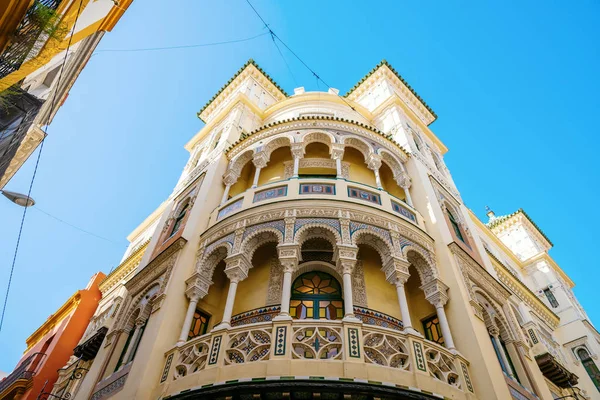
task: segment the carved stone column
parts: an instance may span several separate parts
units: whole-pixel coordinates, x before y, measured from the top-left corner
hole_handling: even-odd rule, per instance
[[[501,361],[504,366],[504,369],[509,376],[514,379],[514,372],[513,372],[503,347],[500,340],[498,327],[494,325],[488,327],[488,331],[499,355],[500,355]]]
[[[344,153],[344,145],[335,143],[333,145],[332,143],[331,153],[331,157],[336,163],[336,178],[338,179],[342,178],[342,161]]]
[[[379,156],[375,154],[370,154],[367,160],[367,164],[368,168],[374,171],[374,172],[376,183],[377,188],[381,190],[383,189],[381,182],[379,171],[382,162],[380,156]]]
[[[298,178],[299,167],[300,159],[304,158],[305,151],[305,147],[304,149],[303,143],[294,143],[292,144],[291,145],[291,151],[293,158],[294,162],[292,179],[293,178]]]
[[[200,299],[207,295],[209,286],[213,282],[208,282],[196,272],[191,278],[186,281],[187,288],[185,293],[190,300],[182,328],[177,345],[184,344],[187,340],[188,334],[190,330],[197,304]]]
[[[349,320],[354,321],[358,319],[354,316],[353,305],[352,280],[352,273],[357,261],[358,248],[353,245],[347,245],[337,244],[337,260],[338,268],[342,271],[343,283],[344,312],[345,310],[344,320]]]
[[[412,198],[410,194],[409,188],[411,187],[412,182],[410,178],[406,172],[402,171],[395,176],[396,183],[402,188],[405,194],[406,198],[406,202],[409,206],[413,207],[413,203]]]
[[[444,307],[448,300],[447,291],[448,287],[437,278],[421,286],[421,289],[424,291],[426,299],[436,308],[436,311],[442,332],[447,348],[451,350],[456,350],[447,318],[446,316]]]
[[[408,261],[402,260],[396,257],[391,257],[388,261],[382,268],[383,271],[386,275],[386,280],[395,286],[396,290],[404,329],[413,333],[417,333],[412,327],[409,309],[404,286],[410,276],[408,271],[409,265]]]
[[[238,176],[232,171],[228,171],[224,174],[223,179],[223,181],[226,186],[223,195],[220,205],[223,205],[226,201],[227,203],[229,193],[231,186],[237,182]]]
[[[279,260],[284,273],[283,276],[283,280],[281,296],[281,308],[279,316],[276,317],[277,320],[290,319],[289,313],[292,279],[292,274],[297,269],[300,253],[300,246],[292,242],[292,244],[281,244],[277,246]]]
[[[225,259],[226,264],[225,273],[229,279],[230,283],[222,320],[220,324],[214,328],[214,330],[221,329],[226,329],[231,327],[230,323],[238,284],[240,282],[247,278],[249,269],[249,263],[244,254],[236,254]]]
[[[268,160],[267,154],[262,151],[259,152],[255,153],[253,159],[253,163],[256,169],[255,172],[252,188],[256,188],[258,185],[259,178],[261,169],[265,167],[266,167]]]

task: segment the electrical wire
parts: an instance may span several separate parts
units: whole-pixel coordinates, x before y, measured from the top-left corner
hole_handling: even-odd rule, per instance
[[[184,45],[162,47],[146,48],[122,49],[103,49],[95,51],[94,54],[109,52],[135,52],[152,51],[169,50],[176,49],[193,48],[214,46],[221,45],[237,43],[249,41],[269,34],[269,32],[265,32],[251,37],[226,41],[200,44]]]
[[[9,295],[13,276],[21,238],[28,207],[24,207],[23,214],[21,220],[20,226],[14,253],[8,282],[2,312],[0,319],[0,333],[2,330],[4,319]],[[57,93],[69,53],[70,48],[72,43],[72,39],[75,32],[75,28],[82,8],[83,0],[80,0],[79,6],[77,12],[67,47],[65,51],[65,56],[62,63],[50,109],[49,115],[52,115],[56,102]],[[48,125],[46,125],[44,131],[44,136],[41,141],[31,181],[29,187],[27,197],[27,201],[29,201],[39,164],[46,136],[47,138]]]
[[[120,246],[122,245],[110,239],[103,237],[92,232],[86,230],[68,222],[61,219],[43,210],[36,206],[34,206],[35,209],[40,212],[60,222],[80,231],[87,234],[103,240],[112,243],[116,245]]]
[[[279,40],[283,46],[303,64],[311,73],[327,87],[330,89],[333,88],[325,82],[316,72],[316,71],[309,67],[307,63],[285,43],[269,26],[265,20],[258,12],[249,0],[246,0],[247,3],[269,31],[273,39]],[[365,118],[342,96],[338,94],[337,95],[340,99],[362,118]]]

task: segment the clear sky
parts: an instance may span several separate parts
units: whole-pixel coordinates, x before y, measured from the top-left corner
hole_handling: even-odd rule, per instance
[[[385,2],[253,0],[255,6],[272,27],[327,83],[344,93],[385,57],[440,116],[431,128],[450,149],[445,160],[468,207],[485,220],[485,204],[502,216],[523,207],[557,246],[549,252],[576,283],[575,292],[594,323],[600,324],[600,307],[597,299],[599,262],[597,257],[599,214],[595,201],[600,196],[597,152],[600,142],[596,118],[600,108],[599,3],[592,0],[562,1],[447,2],[391,1]],[[248,42],[211,47],[151,52],[106,52],[93,55],[49,129],[32,195],[40,209],[111,240],[106,242],[65,225],[32,208],[28,213],[0,342],[0,370],[11,371],[25,348],[25,339],[97,271],[107,271],[119,263],[127,244],[125,237],[170,194],[188,157],[183,145],[203,126],[196,113],[249,58],[253,58],[290,94],[297,85],[310,90],[327,89],[284,49],[293,77],[267,34]],[[137,0],[112,32],[106,34],[98,49],[128,49],[216,42],[250,37],[266,31],[244,0],[216,2],[193,0]],[[0,295],[4,296],[22,209],[0,197]],[[5,189],[27,193],[35,159],[34,155]]]

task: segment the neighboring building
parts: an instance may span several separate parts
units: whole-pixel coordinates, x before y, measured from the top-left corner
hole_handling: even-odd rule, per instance
[[[45,134],[42,128],[50,123],[58,109],[66,99],[70,89],[92,54],[105,32],[112,30],[132,1],[128,0],[113,3],[109,0],[5,0],[0,7],[0,190],[4,187],[44,138]],[[59,83],[60,70],[70,41],[69,54]]]
[[[85,289],[77,291],[26,340],[27,348],[14,371],[0,381],[0,400],[26,399],[33,400],[38,399],[45,392],[49,393],[58,376],[57,370],[62,367],[73,353],[73,350],[80,340],[97,308],[101,295],[98,285],[106,276],[100,272],[93,275]]]
[[[131,244],[121,265],[100,285],[104,298],[78,348],[89,346],[89,336],[103,329],[107,336],[86,363],[86,376],[64,396],[58,383],[55,395],[78,399],[243,399],[247,398],[332,399],[552,399],[565,396],[599,400],[597,358],[600,353],[599,335],[572,294],[573,283],[547,254],[551,243],[523,211],[504,217],[491,216],[487,226],[466,208],[442,157],[448,150],[429,128],[436,115],[390,65],[383,61],[342,98],[334,88],[325,92],[307,92],[298,87],[290,97],[251,60],[198,113],[206,125],[186,146],[191,155],[170,197],[129,237]],[[75,363],[73,358],[60,375],[67,382]]]

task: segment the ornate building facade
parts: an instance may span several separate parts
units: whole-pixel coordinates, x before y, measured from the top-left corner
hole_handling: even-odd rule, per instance
[[[547,253],[552,243],[522,210],[500,218],[489,212],[490,220],[484,224],[466,207],[442,157],[448,150],[428,127],[437,116],[386,61],[377,66],[343,97],[334,88],[326,92],[306,92],[299,87],[290,96],[251,60],[198,113],[206,126],[185,145],[191,156],[170,197],[129,237],[131,245],[121,265],[99,286],[104,296],[79,348],[90,348],[81,380],[68,371],[82,359],[74,355],[55,386],[55,395],[62,398],[91,399],[370,399],[549,399],[559,398],[600,399],[597,356],[600,352],[600,337],[572,293],[573,283]],[[91,345],[98,332],[106,334],[98,347]]]

